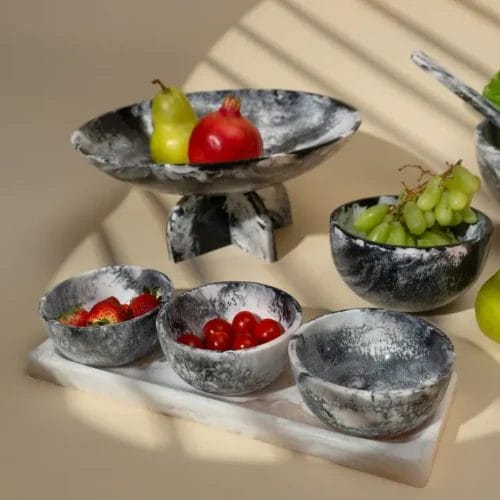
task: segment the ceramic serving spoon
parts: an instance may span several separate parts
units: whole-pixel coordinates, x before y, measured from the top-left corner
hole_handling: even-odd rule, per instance
[[[424,53],[420,51],[414,51],[411,56],[412,61],[445,86],[460,98],[484,116],[491,122],[500,128],[500,112],[497,107],[492,104],[479,93],[454,76]]]

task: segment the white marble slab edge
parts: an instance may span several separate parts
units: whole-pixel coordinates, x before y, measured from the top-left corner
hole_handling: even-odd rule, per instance
[[[453,397],[457,379],[456,372],[452,377],[448,389],[436,414],[424,428],[402,440],[371,440],[349,436],[330,430],[312,416],[305,421],[294,418],[293,411],[291,416],[279,416],[266,412],[266,404],[270,408],[276,401],[271,398],[259,399],[258,409],[250,407],[253,402],[252,398],[220,399],[197,392],[192,392],[141,379],[141,368],[119,368],[120,374],[106,369],[93,368],[70,361],[56,353],[51,340],[46,340],[28,355],[28,371],[30,375],[62,385],[138,404],[169,415],[185,418],[257,439],[295,451],[317,456],[344,466],[418,487],[426,486],[431,473],[439,441]],[[179,380],[180,388],[184,383]]]

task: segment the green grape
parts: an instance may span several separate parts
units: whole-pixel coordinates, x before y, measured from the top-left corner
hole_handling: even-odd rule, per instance
[[[354,222],[353,226],[356,231],[367,233],[377,225],[381,223],[389,210],[389,206],[385,204],[379,204],[368,208],[361,212]]]
[[[451,229],[449,227],[445,229],[442,228],[437,225],[430,229],[434,233],[435,233],[439,235],[447,241],[450,242],[446,244],[454,243],[457,243],[457,240]]]
[[[442,178],[438,176],[431,179],[427,184],[423,192],[418,196],[417,203],[418,207],[422,210],[430,210],[436,206],[441,196],[442,190],[441,184]]]
[[[424,216],[422,212],[418,207],[416,203],[412,201],[405,202],[403,209],[403,215],[406,225],[411,233],[416,235],[420,235],[425,231],[426,227],[426,221]]]
[[[367,238],[371,241],[378,243],[385,243],[388,237],[390,230],[390,226],[389,222],[384,221],[373,228],[368,235]]]
[[[420,247],[428,247],[433,245],[425,235],[425,232],[424,235],[416,240],[417,246]]]
[[[408,233],[407,232],[406,239],[406,246],[412,247],[416,246],[416,242],[414,238]]]
[[[406,242],[406,232],[402,224],[398,221],[394,221],[390,223],[390,231],[386,241],[387,244],[395,245],[404,246]]]
[[[424,211],[423,213],[426,223],[427,228],[428,228],[432,227],[435,223],[435,219],[434,212],[431,210],[427,210],[429,211]]]
[[[469,194],[473,194],[479,190],[481,183],[479,177],[473,174],[467,169],[461,165],[455,165],[452,170],[452,174],[457,180],[460,184],[463,190],[464,191]]]
[[[437,222],[442,226],[447,226],[451,223],[452,217],[452,211],[449,206],[448,199],[448,192],[444,191],[437,205],[434,210],[434,214]]]
[[[452,220],[450,224],[450,226],[455,226],[459,225],[462,221],[463,219],[460,211],[453,211],[452,216]]]
[[[448,237],[440,231],[430,230],[428,230],[425,234],[428,241],[434,245],[446,245],[450,244],[450,241]]]
[[[467,193],[461,190],[455,189],[450,189],[448,192],[448,203],[450,208],[455,211],[459,211],[464,209],[467,205],[469,200]]]
[[[477,216],[475,212],[469,207],[466,207],[461,213],[463,221],[464,222],[470,224],[475,224],[477,221]]]

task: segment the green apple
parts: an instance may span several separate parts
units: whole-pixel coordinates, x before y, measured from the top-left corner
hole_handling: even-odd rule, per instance
[[[495,274],[484,283],[480,289],[476,298],[475,307],[476,318],[479,326],[482,332],[493,340],[500,343],[500,268]]]

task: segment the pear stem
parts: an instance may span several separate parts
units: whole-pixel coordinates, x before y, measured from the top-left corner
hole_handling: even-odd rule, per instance
[[[154,79],[153,81],[152,79],[152,84],[156,84],[160,85],[161,88],[163,92],[167,91],[168,89],[163,83],[160,79]]]

